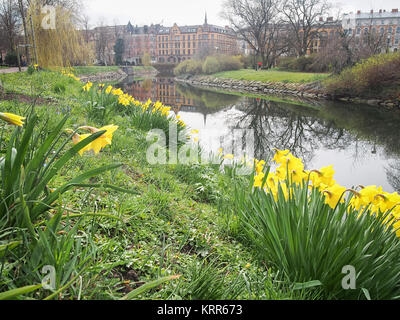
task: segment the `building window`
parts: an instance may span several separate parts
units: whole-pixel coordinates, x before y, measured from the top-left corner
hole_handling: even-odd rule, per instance
[[[361,29],[359,27],[357,30],[357,35],[360,35],[361,33]]]
[[[391,27],[389,27],[388,32],[390,34],[392,34],[393,30],[393,28]]]
[[[400,27],[397,27],[396,33],[400,34]]]

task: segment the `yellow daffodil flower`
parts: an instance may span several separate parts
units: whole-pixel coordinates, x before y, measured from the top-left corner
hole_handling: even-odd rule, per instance
[[[0,119],[1,119],[13,125],[23,127],[23,120],[27,119],[26,118],[10,113],[0,113]]]
[[[76,144],[90,136],[93,133],[101,131],[106,130],[106,131],[103,135],[99,137],[84,148],[79,151],[80,156],[81,155],[86,151],[88,151],[93,150],[95,154],[98,154],[101,150],[101,149],[110,144],[111,146],[113,133],[118,129],[118,126],[113,125],[109,125],[99,129],[92,127],[82,127],[79,129],[85,129],[91,131],[91,134],[87,134],[81,135],[75,134],[73,138],[72,137],[74,144]]]
[[[93,85],[93,83],[89,82],[84,86],[83,85],[83,89],[85,92],[89,92],[91,88]]]
[[[334,209],[337,205],[339,201],[344,202],[344,200],[343,195],[346,190],[346,188],[341,186],[337,184],[334,185],[326,188],[323,192],[325,196],[325,203],[329,205],[330,207]]]
[[[275,149],[276,152],[274,157],[272,161],[274,161],[278,164],[281,164],[285,157],[289,155],[290,153],[290,151],[289,150],[285,150],[281,151],[282,150]]]
[[[262,183],[265,176],[266,175],[262,172],[260,173],[254,177],[254,187],[256,188],[260,188],[262,187]]]
[[[105,94],[109,94],[113,89],[113,88],[111,85],[107,87],[105,92],[107,93]]]

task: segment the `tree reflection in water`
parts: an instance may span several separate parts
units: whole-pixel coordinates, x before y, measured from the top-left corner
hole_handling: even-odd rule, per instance
[[[312,109],[301,112],[297,111],[295,106],[285,103],[252,98],[245,98],[236,108],[244,112],[235,119],[236,123],[232,129],[245,128],[253,129],[255,137],[255,157],[262,158],[271,153],[272,148],[285,149],[289,149],[298,157],[304,159],[306,163],[311,161],[316,151],[322,148],[340,150],[345,149],[354,138],[344,129],[336,127],[333,121],[328,121],[321,119],[316,116],[316,112]]]
[[[393,188],[395,190],[398,192],[400,192],[400,160],[396,160],[398,161],[389,164],[389,166],[385,168],[388,180],[390,184]]]

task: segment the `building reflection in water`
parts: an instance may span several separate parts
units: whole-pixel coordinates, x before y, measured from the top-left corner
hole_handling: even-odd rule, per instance
[[[199,89],[178,84],[172,78],[168,78],[156,77],[158,78],[140,80],[120,83],[118,86],[138,100],[142,102],[146,102],[149,99],[162,102],[165,106],[170,106],[175,114],[176,116],[180,112],[184,112],[199,113],[203,115],[203,120],[206,125],[207,121],[207,116],[215,113],[227,106],[234,104],[241,98],[239,97],[217,93],[209,92]]]

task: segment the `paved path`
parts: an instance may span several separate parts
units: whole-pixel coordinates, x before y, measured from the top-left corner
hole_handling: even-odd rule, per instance
[[[19,71],[18,67],[13,67],[11,68],[5,68],[7,69],[0,68],[0,74],[12,73],[19,72]],[[21,69],[22,71],[26,71],[27,69],[27,67],[22,67]]]

